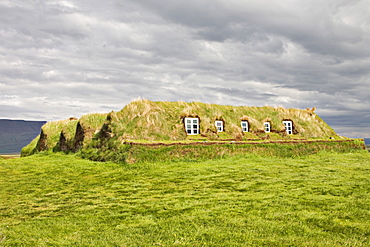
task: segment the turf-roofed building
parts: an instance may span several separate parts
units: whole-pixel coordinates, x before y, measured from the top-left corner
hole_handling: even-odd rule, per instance
[[[147,100],[136,100],[127,105],[119,112],[111,112],[107,114],[91,114],[85,115],[78,119],[73,118],[65,120],[46,123],[41,129],[40,135],[21,151],[23,156],[43,151],[54,151],[75,152],[90,149],[105,151],[115,149],[119,152],[127,149],[127,144],[145,144],[154,146],[159,143],[170,145],[182,145],[202,142],[209,143],[242,143],[266,141],[275,142],[280,142],[314,140],[342,140],[347,138],[341,137],[312,110],[289,109],[269,107],[228,106],[195,102],[191,103],[181,102],[155,102]]]

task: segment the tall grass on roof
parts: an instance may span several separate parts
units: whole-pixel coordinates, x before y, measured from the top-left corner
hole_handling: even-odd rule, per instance
[[[79,125],[77,129],[83,132],[78,133],[76,131],[75,142],[81,141],[81,145],[84,146],[88,145],[94,136],[94,135],[98,133],[99,131],[103,126],[107,118],[108,114],[100,113],[95,113],[91,114],[83,115],[79,120]],[[83,135],[82,139],[79,135]]]
[[[74,142],[74,138],[76,134],[76,129],[78,121],[78,120],[71,119],[71,120],[66,123],[63,127],[59,135],[59,140],[58,142],[53,149],[55,148],[56,151],[68,151],[73,150]]]
[[[70,121],[69,121],[63,126],[62,131],[67,138],[69,139],[73,139],[75,134],[76,128],[78,121],[79,120],[72,120]]]
[[[300,138],[327,138],[337,136],[333,130],[313,112],[307,110],[276,108],[267,106],[263,107],[232,106],[224,105],[208,104],[197,102],[188,103],[182,102],[154,102],[147,100],[139,100],[131,102],[120,111],[113,114],[110,123],[111,131],[122,139],[147,140],[183,140],[195,137],[186,135],[183,122],[184,117],[198,117],[200,121],[201,136],[212,137],[215,133],[219,136],[213,121],[222,120],[225,122],[223,138],[234,138],[241,135],[247,135],[248,138],[255,138],[260,135],[264,136],[264,128],[263,123],[268,120],[271,124],[272,132],[282,134],[276,138],[286,139],[291,137],[284,135],[285,129],[282,121],[288,119],[292,121],[295,129],[295,137]],[[242,119],[247,119],[249,123],[250,132],[255,136],[241,132],[240,123]]]
[[[38,147],[39,151],[42,151],[47,150],[54,147],[58,143],[60,136],[60,134],[62,130],[70,120],[66,119],[67,120],[62,120],[50,122],[46,123],[41,129],[40,139],[39,140]]]
[[[107,114],[105,113],[90,113],[92,114],[87,114],[82,116],[79,120],[79,121],[83,126],[87,128],[96,130],[101,128],[105,121],[107,117]]]

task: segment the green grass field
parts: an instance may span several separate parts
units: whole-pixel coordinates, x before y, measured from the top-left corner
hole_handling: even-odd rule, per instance
[[[329,152],[293,158],[270,158],[249,154],[221,159],[197,162],[165,162],[128,164],[102,163],[81,159],[74,155],[64,155],[59,153],[48,155],[39,154],[19,159],[0,159],[0,246],[7,246],[370,246],[370,154],[365,152],[340,154]]]

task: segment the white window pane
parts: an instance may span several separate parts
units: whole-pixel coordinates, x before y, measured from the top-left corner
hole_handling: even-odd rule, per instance
[[[199,134],[199,119],[197,118],[185,118],[185,125],[186,133],[189,135],[194,135]]]
[[[292,121],[283,121],[283,123],[285,127],[286,133],[288,134],[292,134],[293,125]]]
[[[265,132],[270,132],[270,123],[269,122],[265,122],[264,124],[265,128]]]

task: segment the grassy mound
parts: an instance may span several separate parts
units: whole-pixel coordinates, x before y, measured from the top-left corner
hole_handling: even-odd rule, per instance
[[[220,153],[257,152],[277,154],[282,153],[288,153],[293,156],[297,153],[305,153],[295,149],[311,150],[306,153],[312,153],[327,148],[331,148],[330,145],[317,144],[313,145],[306,144],[306,140],[318,139],[325,140],[342,140],[347,138],[340,137],[319,117],[311,110],[290,109],[266,107],[228,106],[195,102],[191,103],[181,102],[154,102],[147,100],[136,100],[127,105],[120,112],[111,112],[107,114],[90,114],[83,116],[78,120],[71,119],[47,123],[43,127],[40,135],[37,140],[37,145],[34,141],[22,150],[22,156],[48,150],[70,152],[81,152],[83,157],[87,157],[96,160],[110,160],[124,162],[139,159],[132,156],[136,149],[129,145],[133,143],[168,143],[177,146],[173,152],[182,152],[180,147],[185,144],[192,145],[196,142],[228,142],[233,141],[244,142],[248,146],[233,148],[219,143],[218,147],[225,150]],[[187,135],[184,123],[186,117],[199,118],[200,135]],[[250,147],[250,143],[256,141],[284,141],[279,143],[268,144],[269,152],[260,146]],[[293,123],[293,134],[287,135],[284,124],[287,119]],[[222,121],[224,125],[223,131],[218,133],[214,121]],[[211,158],[215,156],[206,147],[196,148],[203,149],[205,155],[202,156]],[[283,144],[292,140],[302,140],[303,146]],[[247,121],[249,126],[249,132],[242,132],[241,121]],[[360,147],[355,143],[350,145],[340,144],[333,145],[342,145],[341,150]],[[264,127],[264,122],[270,122],[271,132],[265,134]],[[149,154],[155,152],[153,146],[149,146],[145,152]],[[164,149],[162,150],[167,155],[171,155]],[[303,145],[309,145],[310,147],[304,149]]]
[[[22,149],[21,155],[24,157],[42,151],[54,151],[75,152],[84,146],[88,145],[93,137],[101,128],[106,120],[107,114],[95,113],[93,114],[88,114],[83,116],[78,120],[73,118],[59,121],[49,122],[42,126],[40,135],[34,139],[31,143]]]
[[[66,127],[70,125],[68,123],[72,121],[68,119],[67,120],[63,120],[51,122],[49,122],[45,124],[41,127],[41,132],[39,136],[38,136],[29,144],[23,148],[22,147],[21,154],[22,156],[26,156],[42,151],[53,150],[57,145],[59,142],[63,129],[65,130],[69,128]]]
[[[53,148],[57,151],[62,151],[66,152],[70,151],[74,149],[74,140],[75,138],[78,121],[73,119],[74,120],[69,121],[64,125],[62,129],[59,137],[59,141],[55,147]]]

